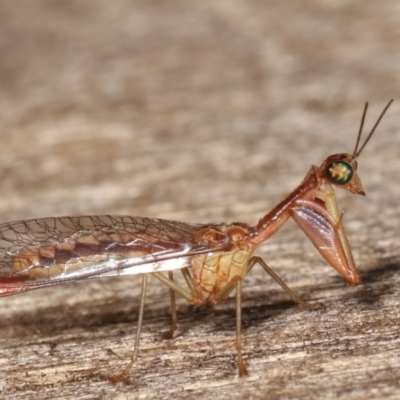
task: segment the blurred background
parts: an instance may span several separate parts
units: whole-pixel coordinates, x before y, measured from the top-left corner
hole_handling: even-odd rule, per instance
[[[358,265],[365,270],[375,267],[378,260],[399,256],[400,128],[400,2],[393,0],[384,2],[291,0],[282,1],[206,0],[199,2],[147,0],[17,1],[0,0],[0,217],[0,221],[62,215],[95,214],[127,214],[197,222],[255,222],[301,182],[311,164],[320,164],[329,153],[353,151],[365,100],[371,103],[364,130],[368,131],[389,99],[396,99],[359,160],[359,171],[368,197],[362,198],[339,193],[340,204],[346,209],[346,225]],[[22,318],[40,338],[52,333],[38,329],[38,303],[46,310],[48,300],[53,304],[87,304],[94,295],[98,302],[125,294],[129,303],[135,279],[114,282],[112,287],[95,282],[79,283],[0,300],[5,306],[0,332],[4,349],[13,337],[26,341],[29,330],[11,330]],[[282,267],[281,276],[295,287],[324,285],[329,279],[346,293],[356,293],[357,289],[345,287],[319,257],[298,229],[290,224],[260,252],[274,266]],[[245,293],[264,293],[266,278],[260,270],[246,284]],[[141,395],[155,397],[172,372],[151,385],[141,378]],[[44,387],[57,381],[61,390],[78,393],[69,377],[83,366],[66,373],[64,386],[48,371],[53,380],[41,379]],[[4,394],[20,396],[33,381],[21,379],[18,387],[4,382]],[[167,318],[168,292],[155,286],[163,294],[160,318]],[[17,365],[4,371],[14,382],[21,368]],[[129,348],[134,319],[125,322]],[[255,394],[265,391],[250,385],[236,388]],[[3,350],[4,365],[9,364],[10,351]],[[230,314],[232,325],[225,335],[234,335],[234,319]],[[69,331],[65,325],[56,333],[64,337]],[[272,386],[266,370],[263,382]],[[238,384],[231,369],[226,375]],[[125,308],[131,312],[136,306],[130,302]],[[43,357],[41,368],[52,363]],[[87,327],[78,323],[77,329],[84,332]],[[158,296],[148,303],[160,303]],[[397,313],[391,323],[399,322]],[[205,392],[193,390],[201,397]]]
[[[398,77],[400,66],[397,1],[367,5],[363,2],[324,1],[244,2],[207,1],[197,4],[175,1],[119,1],[111,3],[104,1],[42,1],[0,2],[0,138],[1,142],[0,173],[0,216],[5,220],[52,215],[122,213],[204,221],[208,219],[241,218],[243,210],[232,208],[260,201],[266,209],[301,180],[311,163],[320,163],[328,153],[339,151],[352,152],[364,102],[370,100],[372,109],[368,116],[367,129],[388,100],[396,96],[400,88]],[[387,132],[399,107],[396,102],[359,164],[378,154],[380,162],[398,163],[394,146],[386,147],[383,159],[381,147],[393,139]]]

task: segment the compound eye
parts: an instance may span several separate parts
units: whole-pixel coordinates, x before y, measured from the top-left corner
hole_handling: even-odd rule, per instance
[[[327,178],[333,183],[337,185],[344,185],[350,182],[354,174],[354,170],[352,165],[345,161],[334,161],[327,166],[326,173]]]

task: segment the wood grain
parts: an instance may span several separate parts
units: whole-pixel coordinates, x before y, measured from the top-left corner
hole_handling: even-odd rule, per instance
[[[399,79],[398,45],[400,38],[398,1],[385,2],[247,1],[127,1],[0,1],[0,221],[60,215],[97,214],[128,214],[195,222],[241,221],[253,224],[301,181],[311,164],[319,164],[331,152],[352,152],[365,100],[371,101],[366,127],[370,128],[389,98],[396,100],[358,163],[367,198],[338,192],[339,202],[346,209],[345,224],[364,283],[358,287],[349,287],[326,265],[295,225],[290,222],[258,252],[292,289],[311,301],[323,301],[324,309],[312,312],[295,307],[263,271],[255,269],[243,282],[243,345],[250,376],[238,379],[236,370],[234,298],[216,307],[192,307],[181,301],[178,308],[179,327],[175,339],[164,341],[159,333],[169,328],[169,290],[156,282],[150,282],[139,358],[126,382],[111,386],[107,378],[125,368],[133,343],[139,299],[140,278],[127,278],[76,282],[0,299],[0,389],[2,398],[66,399],[243,398],[398,398],[400,394],[400,314],[399,310],[400,276],[400,166]]]

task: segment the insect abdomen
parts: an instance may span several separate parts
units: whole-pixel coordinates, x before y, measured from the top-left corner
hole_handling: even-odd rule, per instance
[[[251,252],[247,250],[237,249],[230,252],[216,255],[212,254],[198,255],[193,257],[192,264],[193,278],[196,289],[197,296],[202,303],[212,300],[212,297],[227,285],[227,283],[237,276],[243,278],[247,273],[247,268],[249,259],[251,256]]]

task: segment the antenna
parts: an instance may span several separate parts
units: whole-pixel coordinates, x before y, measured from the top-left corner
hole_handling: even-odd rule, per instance
[[[393,99],[392,98],[381,113],[375,124],[364,142],[360,149],[357,151],[361,136],[368,106],[368,102],[366,102],[363,113],[360,127],[359,132],[357,138],[355,149],[353,155],[354,158],[357,158],[360,154],[372,136],[375,131],[381,120],[392,103]]]

